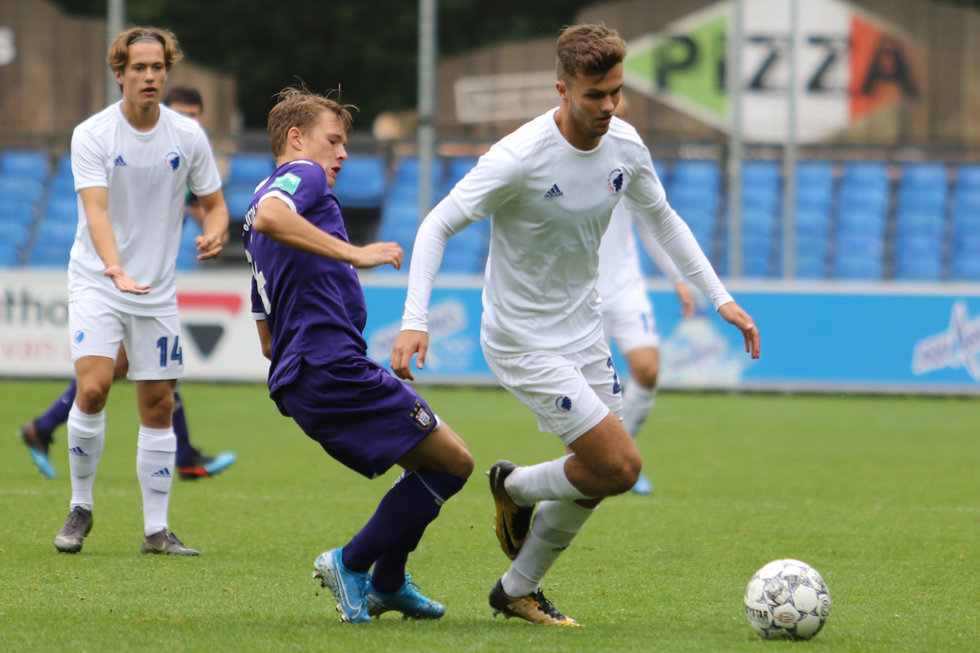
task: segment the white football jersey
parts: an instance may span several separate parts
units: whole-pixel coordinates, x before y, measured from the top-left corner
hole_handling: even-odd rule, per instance
[[[485,276],[481,338],[490,351],[503,356],[543,350],[564,353],[581,350],[603,339],[596,286],[599,246],[615,205],[626,196],[655,234],[688,269],[681,268],[712,299],[731,302],[686,225],[668,205],[648,151],[634,128],[616,118],[598,146],[586,152],[573,147],[558,130],[553,110],[529,122],[494,145],[422,223],[413,251],[403,328],[426,330],[428,299],[442,252],[438,237],[457,232],[468,224],[492,214],[491,241]]]
[[[108,212],[122,267],[138,283],[151,285],[149,293],[142,295],[119,292],[111,279],[104,276],[105,265],[93,246],[83,202],[78,198],[78,226],[68,268],[69,290],[73,296],[93,294],[114,308],[139,315],[162,315],[176,313],[175,269],[181,236],[186,189],[200,196],[212,194],[221,188],[221,178],[207,137],[199,123],[161,105],[158,123],[148,132],[137,131],[123,115],[120,100],[75,127],[71,144],[71,161],[76,191],[94,187],[108,187]]]
[[[646,293],[639,252],[634,231],[634,213],[629,206],[629,202],[624,200],[615,207],[599,249],[599,271],[597,287],[604,311],[633,297],[635,292]],[[668,255],[652,237],[646,237],[649,233],[643,225],[637,225],[637,231],[641,238],[644,247],[655,265],[670,282],[675,283],[682,280],[683,276]]]

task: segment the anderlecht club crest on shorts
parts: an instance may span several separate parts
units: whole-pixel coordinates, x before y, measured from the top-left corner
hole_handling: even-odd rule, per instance
[[[427,429],[432,424],[434,417],[427,407],[419,401],[416,401],[409,414],[410,419],[421,429]]]

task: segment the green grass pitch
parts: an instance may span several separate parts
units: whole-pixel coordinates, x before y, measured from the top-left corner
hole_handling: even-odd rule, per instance
[[[533,417],[509,395],[497,389],[422,388],[435,411],[469,442],[477,468],[464,490],[447,504],[409,563],[422,591],[448,605],[440,622],[406,622],[390,614],[362,627],[339,623],[330,594],[311,579],[313,558],[322,551],[344,543],[361,526],[396,475],[368,482],[334,462],[275,409],[263,386],[185,383],[182,389],[194,442],[207,452],[235,450],[240,460],[220,476],[189,482],[174,480],[170,527],[188,544],[203,551],[197,559],[140,555],[141,506],[135,474],[136,417],[131,383],[118,383],[109,398],[107,447],[97,476],[95,526],[79,555],[58,554],[51,543],[67,513],[70,490],[64,428],[58,430],[52,456],[59,477],[48,481],[37,472],[15,434],[19,425],[45,408],[65,387],[61,381],[0,381],[0,513],[0,651],[100,651],[160,647],[182,651],[687,651],[960,651],[980,649],[980,474],[980,405],[976,399],[662,393],[638,444],[657,489],[652,497],[625,495],[606,500],[546,579],[544,593],[585,628],[557,630],[491,616],[486,594],[508,565],[492,533],[493,508],[483,472],[499,457],[532,464],[563,452],[554,436],[538,433]],[[834,601],[826,628],[810,643],[764,642],[751,630],[742,611],[742,593],[754,570],[778,557],[797,557],[815,566],[828,582]]]

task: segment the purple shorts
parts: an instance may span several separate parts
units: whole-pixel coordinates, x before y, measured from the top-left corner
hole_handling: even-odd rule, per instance
[[[295,382],[278,390],[273,397],[282,413],[293,418],[306,434],[338,461],[370,479],[382,475],[429,434],[437,425],[437,419],[427,404],[414,389],[400,381],[385,369],[367,357],[349,359],[317,367],[304,362]]]

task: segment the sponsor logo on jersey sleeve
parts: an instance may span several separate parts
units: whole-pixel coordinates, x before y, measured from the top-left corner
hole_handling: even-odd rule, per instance
[[[277,188],[282,190],[291,195],[294,195],[301,181],[300,177],[291,173],[285,173],[275,179],[270,188]]]

